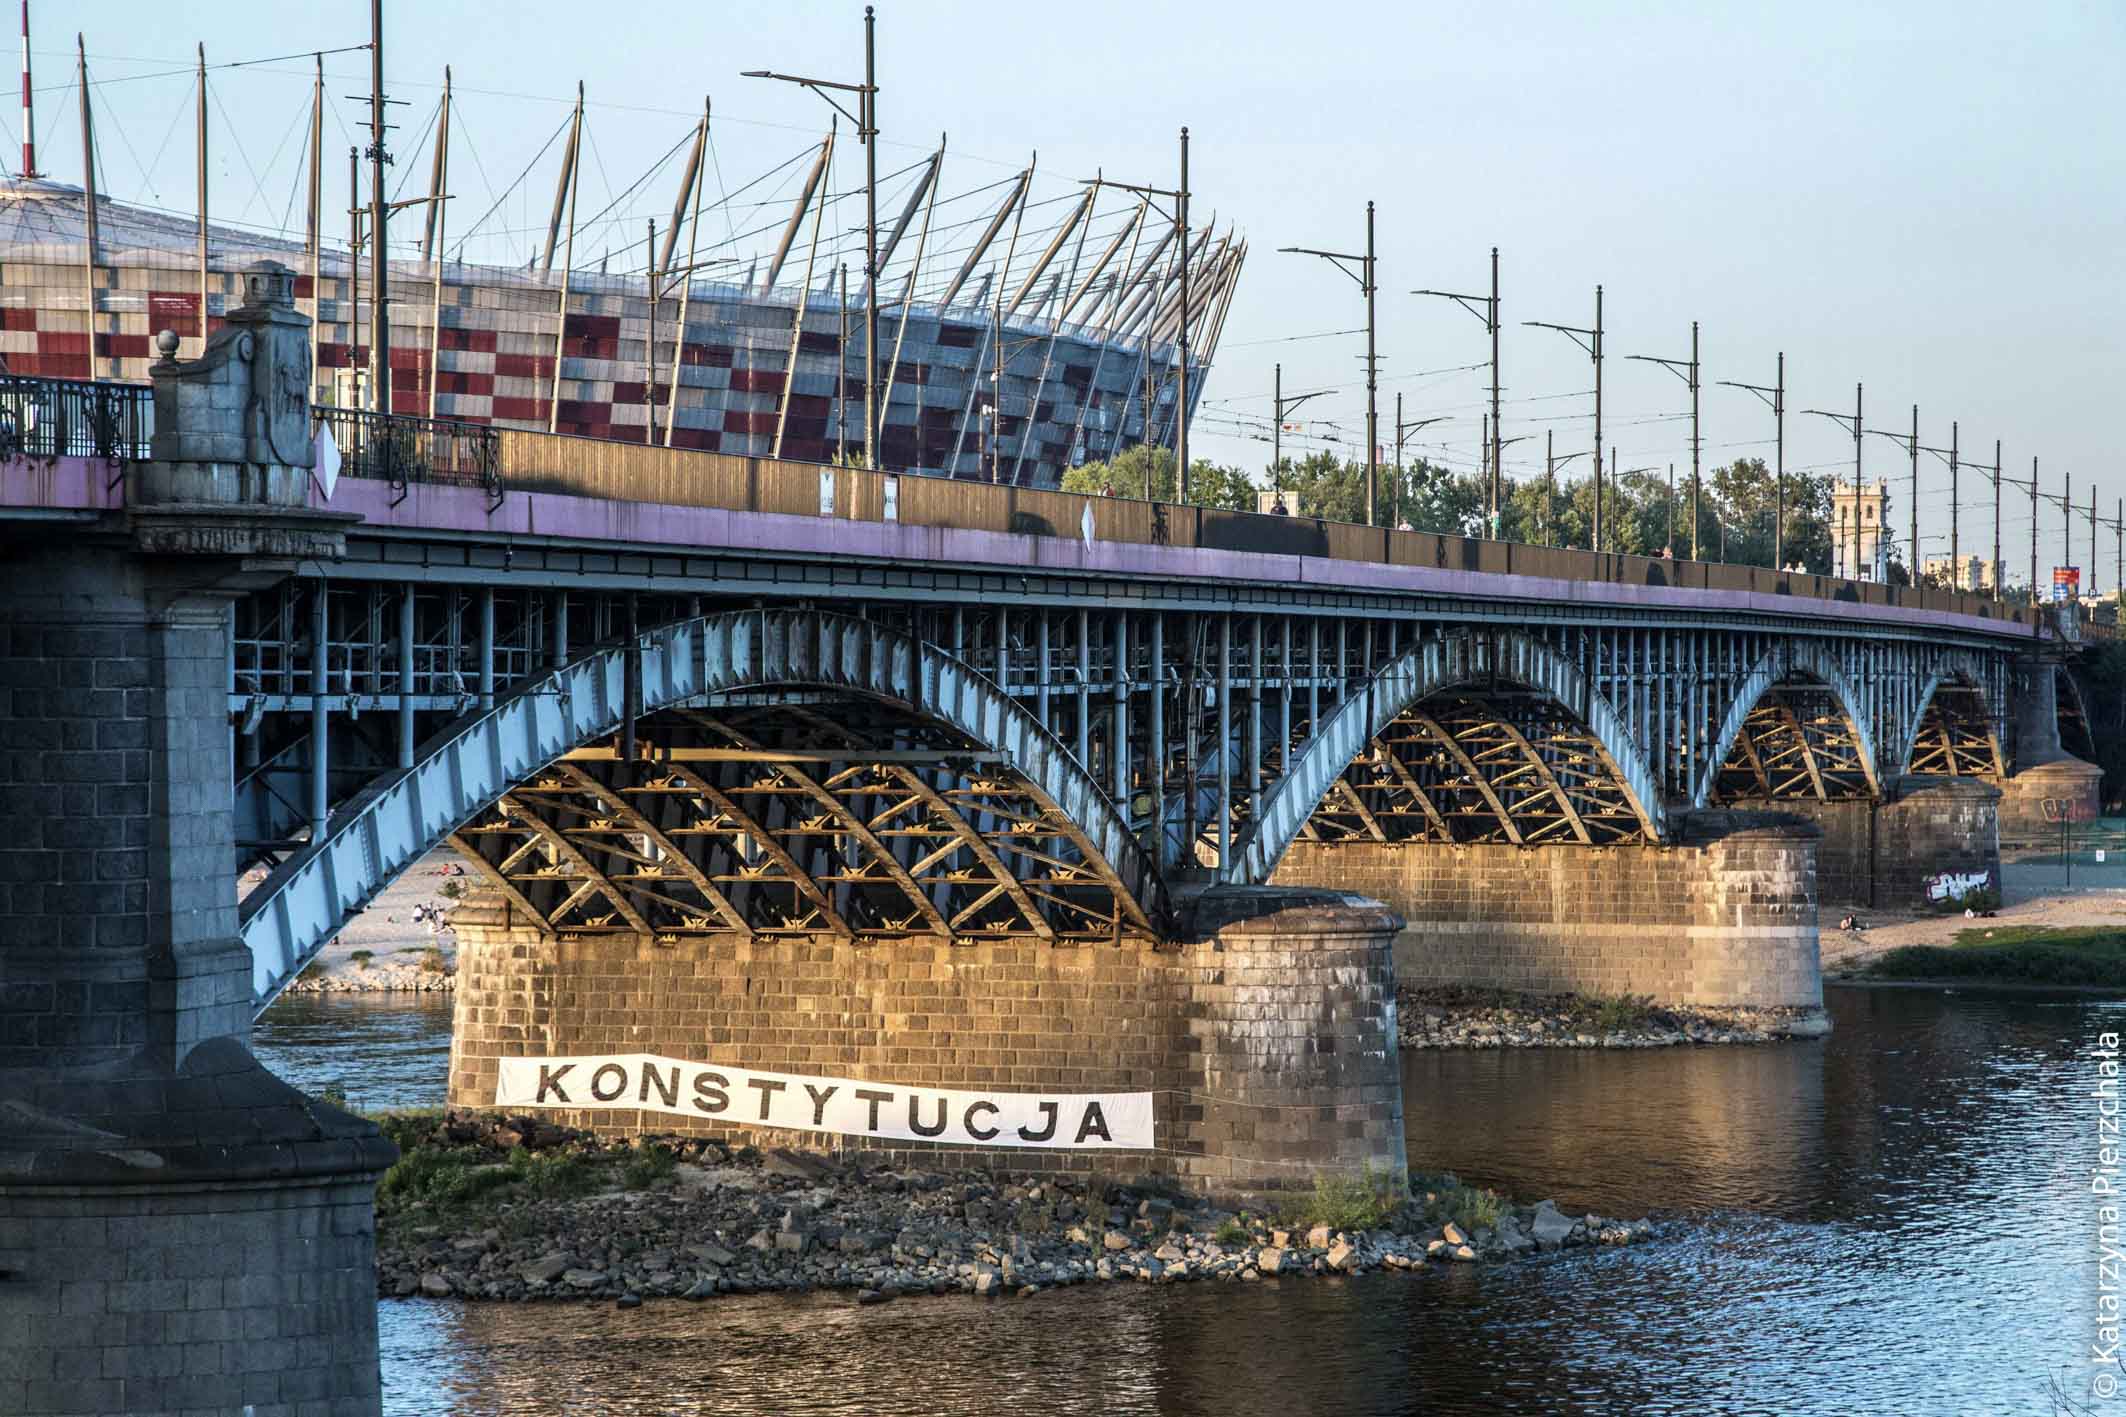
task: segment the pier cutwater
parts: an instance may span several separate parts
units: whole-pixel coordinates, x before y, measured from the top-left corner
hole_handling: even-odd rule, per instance
[[[1084,1094],[980,1092],[917,1087],[832,1077],[809,1077],[634,1054],[501,1059],[495,1097],[497,1107],[636,1109],[746,1123],[763,1127],[947,1144],[1066,1149],[1085,1148],[1151,1150],[1155,1129],[1152,1093]]]

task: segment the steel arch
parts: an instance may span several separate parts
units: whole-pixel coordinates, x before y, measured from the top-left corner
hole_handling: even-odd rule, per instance
[[[505,791],[571,749],[615,732],[621,725],[630,658],[639,660],[640,714],[686,704],[708,695],[761,688],[810,687],[844,690],[898,704],[951,726],[1000,754],[1067,828],[1089,867],[1104,877],[1147,932],[1166,916],[1163,883],[1105,793],[1038,721],[981,674],[934,646],[874,623],[808,608],[735,611],[683,621],[642,634],[639,647],[612,646],[526,682],[487,712],[466,717],[429,743],[413,765],[381,776],[334,813],[325,840],[288,858],[240,906],[241,933],[254,958],[253,1008],[263,1009],[336,931],[403,870]]]
[[[1828,686],[1845,714],[1859,744],[1863,764],[1872,790],[1879,796],[1882,787],[1873,724],[1874,718],[1851,679],[1847,677],[1825,645],[1811,640],[1787,640],[1767,652],[1753,668],[1732,699],[1709,758],[1691,795],[1695,809],[1709,806],[1723,766],[1749,716],[1765,695],[1796,673],[1811,675]]]
[[[1570,660],[1553,647],[1516,631],[1458,634],[1426,639],[1387,665],[1323,719],[1290,769],[1272,790],[1221,874],[1221,880],[1240,884],[1265,881],[1315,809],[1360,752],[1410,706],[1446,688],[1498,678],[1543,690],[1576,715],[1602,747],[1649,839],[1666,840],[1667,824],[1656,775],[1615,709]]]
[[[1900,752],[1896,761],[1899,777],[1910,773],[1918,739],[1937,691],[1947,684],[1961,684],[1976,692],[1984,703],[1993,756],[1997,770],[2005,770],[2006,757],[2002,736],[2001,706],[1996,698],[1984,669],[1974,657],[1959,652],[1949,654],[1937,661],[1937,667],[1927,675],[1910,719],[1900,727]]]

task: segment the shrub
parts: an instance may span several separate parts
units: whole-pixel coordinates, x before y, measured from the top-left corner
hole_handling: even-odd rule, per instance
[[[1350,1231],[1377,1228],[1400,1206],[1402,1198],[1392,1180],[1368,1167],[1361,1174],[1326,1173],[1315,1176],[1312,1194],[1286,1214],[1292,1225],[1326,1226],[1334,1230]]]
[[[439,892],[443,897],[454,901],[462,898],[464,891],[462,882],[454,879],[445,881],[439,888]]]
[[[1229,1217],[1218,1226],[1212,1237],[1215,1242],[1222,1246],[1235,1247],[1248,1243],[1251,1237],[1246,1227],[1235,1217]]]
[[[440,975],[448,972],[448,967],[441,950],[435,947],[429,947],[421,952],[419,967],[422,973]]]
[[[509,1153],[508,1164],[512,1180],[523,1185],[532,1195],[544,1198],[558,1198],[579,1195],[593,1188],[597,1179],[596,1169],[582,1155],[560,1152],[533,1153],[522,1147],[516,1147]]]
[[[1495,1191],[1487,1188],[1458,1187],[1450,1196],[1443,1197],[1444,1207],[1463,1230],[1496,1229],[1504,1208],[1503,1198]]]
[[[1606,1034],[1627,1031],[1646,1026],[1653,1011],[1652,999],[1646,996],[1619,995],[1615,996],[1589,996],[1582,1002],[1581,1013],[1590,1018],[1596,1031]]]
[[[632,1155],[622,1168],[622,1182],[628,1190],[646,1190],[665,1182],[674,1174],[677,1158],[671,1149],[659,1143],[651,1142],[637,1146]]]
[[[370,962],[374,957],[374,952],[365,949],[352,951],[349,956],[357,969],[367,969]]]

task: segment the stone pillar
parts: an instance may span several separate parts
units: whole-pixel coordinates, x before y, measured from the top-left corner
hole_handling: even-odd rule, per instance
[[[2000,889],[2000,836],[1996,819],[2004,794],[1990,779],[1908,776],[1890,782],[1888,797],[1823,802],[1810,799],[1781,800],[1776,810],[1815,822],[1822,834],[1817,853],[1818,897],[1824,912],[1842,913],[1850,909],[1917,910],[1961,904],[1966,896]]]
[[[227,672],[228,597],[285,574],[292,556],[336,555],[341,533],[285,497],[251,504],[214,490],[286,484],[288,478],[237,457],[220,479],[157,463],[128,468],[129,510],[103,526],[40,532],[0,549],[0,1032],[0,1411],[17,1413],[378,1411],[372,1204],[374,1181],[395,1153],[370,1124],[294,1092],[250,1055],[251,962],[237,933]],[[267,289],[254,322],[240,309],[193,369],[203,381],[259,378],[253,327],[292,316],[283,284]]]
[[[1346,890],[1383,900],[1406,921],[1395,945],[1395,973],[1404,984],[1493,987],[1540,994],[1635,995],[1670,1005],[1821,1007],[1815,884],[1815,827],[1771,813],[1700,812],[1680,815],[1675,845],[1604,847],[1352,842],[1293,842],[1272,882]]]
[[[2014,845],[2040,848],[2058,845],[2064,825],[2094,820],[2099,813],[2102,769],[2065,753],[2058,732],[2056,662],[2047,656],[2034,655],[2015,666],[2012,760],[2014,771],[2001,785],[1999,828],[2001,841]]]
[[[1196,899],[1178,944],[1062,947],[1033,941],[952,945],[923,939],[888,945],[710,937],[663,944],[635,936],[548,936],[513,913],[492,890],[476,887],[451,916],[459,954],[449,1100],[453,1106],[493,1108],[500,1058],[640,1053],[775,1072],[846,1077],[887,1084],[1017,1092],[1155,1092],[1155,1151],[985,1149],[765,1129],[653,1110],[552,1109],[539,1115],[607,1133],[695,1132],[759,1144],[859,1148],[928,1169],[975,1164],[1011,1171],[1170,1175],[1218,1195],[1307,1187],[1324,1171],[1403,1176],[1405,1164],[1392,950],[1397,917],[1373,901],[1322,891],[1217,888]]]

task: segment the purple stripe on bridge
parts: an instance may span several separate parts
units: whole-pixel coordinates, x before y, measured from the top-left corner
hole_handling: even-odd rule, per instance
[[[382,482],[343,478],[328,505],[312,483],[312,505],[360,513],[369,524],[403,530],[548,537],[568,540],[767,552],[822,558],[912,561],[1009,573],[1029,570],[1179,580],[1193,579],[1412,593],[1495,601],[1836,617],[1899,626],[1922,626],[2028,639],[2032,631],[2014,623],[1958,613],[1754,592],[1649,586],[1360,562],[1320,557],[1115,542],[761,512],[602,500],[565,494],[512,492],[496,507],[481,488],[412,483],[397,506],[390,504],[399,491]]]

